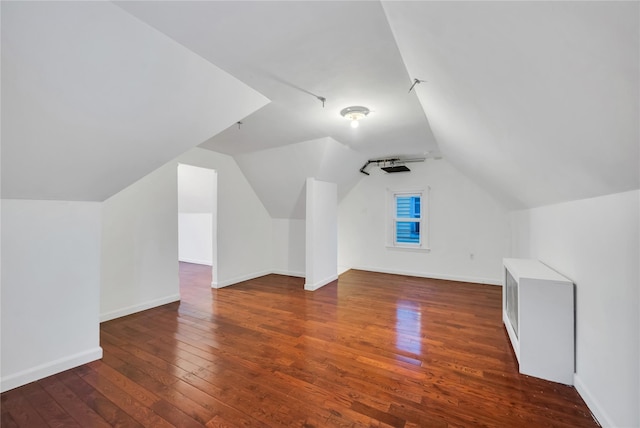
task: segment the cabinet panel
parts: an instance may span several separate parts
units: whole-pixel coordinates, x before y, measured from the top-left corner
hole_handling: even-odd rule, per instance
[[[504,259],[505,281],[503,292],[503,319],[519,363],[519,369],[521,373],[566,384],[573,385],[574,361],[574,292],[573,283],[537,260],[523,259]],[[514,313],[517,321],[513,323]]]

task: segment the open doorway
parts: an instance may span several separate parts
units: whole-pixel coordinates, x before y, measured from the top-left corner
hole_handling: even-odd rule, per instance
[[[211,280],[215,282],[217,275],[217,174],[215,170],[183,164],[178,164],[178,259],[181,264],[188,263],[198,265],[211,267]]]

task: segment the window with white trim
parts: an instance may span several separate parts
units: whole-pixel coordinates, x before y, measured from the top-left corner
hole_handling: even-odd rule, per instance
[[[427,192],[423,189],[413,191],[401,191],[389,190],[388,200],[389,208],[389,214],[387,238],[387,246],[396,248],[419,249],[428,249],[427,242],[426,212],[427,196]]]

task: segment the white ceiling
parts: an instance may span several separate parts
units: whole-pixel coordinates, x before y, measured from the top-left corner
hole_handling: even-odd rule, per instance
[[[429,78],[429,84],[420,86],[417,92],[444,157],[512,208],[531,207],[625,191],[640,188],[640,84],[640,2],[583,2],[384,2],[384,8],[410,74]]]
[[[278,182],[288,179],[294,181],[318,171],[349,189],[353,179],[339,175],[358,159],[400,154],[441,154],[510,208],[530,207],[640,188],[639,118],[640,114],[640,2],[473,2],[395,1],[181,2],[147,1],[141,2],[2,2],[2,197],[101,200],[194,145],[233,155],[274,217],[298,215],[295,188],[284,202]],[[355,131],[337,113],[348,105],[364,105],[375,111]],[[333,167],[325,170],[301,156],[321,156],[308,145],[315,141],[321,152],[331,145],[346,157],[329,155]],[[300,163],[288,177],[285,168],[268,182],[258,179],[273,172],[262,159],[275,153],[283,166]],[[413,78],[427,80],[408,93]],[[325,108],[315,96],[327,97]]]
[[[508,208],[524,208],[640,188],[639,115],[639,2],[443,2],[432,1],[342,2],[124,2],[122,7],[270,98],[272,103],[245,119],[242,128],[231,127],[204,143],[203,147],[235,155],[329,136],[368,157],[441,151],[454,166],[482,185]],[[347,127],[337,111],[351,104],[363,104],[376,111],[355,131]],[[427,80],[407,93],[413,77]],[[313,94],[328,98],[325,110]],[[423,109],[417,108],[416,95]]]
[[[272,100],[270,104],[243,120],[241,128],[233,126],[204,143],[201,147],[234,155],[326,137],[330,137],[369,157],[403,153],[416,154],[437,151],[437,145],[415,93],[408,93],[412,78],[407,73],[380,2],[244,2],[206,1],[202,2],[128,1],[118,5],[239,79]],[[350,129],[348,121],[339,115],[340,110],[351,105],[363,105],[374,111],[357,129]],[[325,97],[327,101],[324,108],[316,96]]]
[[[343,198],[363,176],[359,171],[366,161],[366,157],[329,137],[238,155],[234,156],[243,173],[264,204],[272,218],[289,218],[304,219],[306,211],[306,177],[313,177],[319,180],[337,183],[339,200]]]
[[[185,151],[206,140],[267,103],[267,99],[235,78],[108,2],[2,2],[2,118],[2,198],[102,201]]]

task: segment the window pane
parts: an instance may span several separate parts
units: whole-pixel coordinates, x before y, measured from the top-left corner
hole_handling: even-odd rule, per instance
[[[399,243],[420,244],[420,223],[407,221],[407,222],[398,221],[396,224],[396,242]]]
[[[396,196],[396,218],[420,218],[420,196]]]

